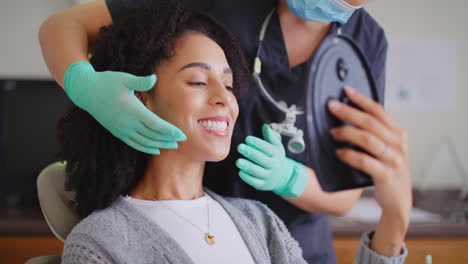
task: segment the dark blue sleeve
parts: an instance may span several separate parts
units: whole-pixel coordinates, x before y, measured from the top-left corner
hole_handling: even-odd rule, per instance
[[[386,71],[386,63],[388,47],[388,42],[382,30],[383,37],[381,39],[378,51],[377,52],[377,58],[374,64],[375,65],[370,66],[374,69],[375,80],[377,89],[378,89],[379,95],[378,94],[380,101],[383,106],[385,102],[385,93]]]
[[[385,68],[387,54],[388,44],[385,33],[381,26],[363,8],[357,11],[343,27],[344,34],[353,39],[365,56],[377,89],[377,95],[380,103],[384,104],[385,88],[385,74],[386,66]]]
[[[145,0],[106,0],[106,4],[111,16],[113,21],[117,20],[121,17],[125,15],[130,9],[135,8],[142,4]]]
[[[145,0],[105,0],[109,11],[113,21],[117,20],[123,16],[125,16],[130,9],[136,8],[145,3]],[[213,7],[216,1],[212,0],[177,0],[182,2],[186,7],[194,9],[199,11],[203,11],[208,13]],[[158,1],[154,0],[152,1]]]

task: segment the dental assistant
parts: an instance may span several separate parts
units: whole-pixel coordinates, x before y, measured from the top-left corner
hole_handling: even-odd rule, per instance
[[[209,14],[219,20],[238,37],[249,65],[252,69],[258,46],[258,34],[266,15],[275,9],[266,31],[260,54],[262,62],[262,80],[271,94],[291,105],[305,95],[303,82],[307,73],[306,65],[323,39],[336,31],[338,22],[342,24],[343,34],[352,39],[364,53],[370,66],[380,97],[384,94],[385,63],[387,43],[384,31],[368,13],[360,7],[366,0],[242,0],[232,1],[210,0],[185,1],[191,7]],[[232,141],[231,154],[222,162],[207,164],[205,171],[205,185],[221,195],[249,198],[261,201],[266,204],[284,221],[292,235],[300,244],[305,259],[310,263],[336,263],[327,214],[342,215],[349,210],[361,194],[361,189],[332,193],[323,193],[317,180],[309,157],[305,154],[282,153],[275,150],[269,165],[259,168],[252,151],[268,151],[245,138],[250,135],[261,137],[262,124],[282,121],[285,115],[263,98],[255,87],[250,87],[245,95],[239,100],[240,113]],[[134,95],[132,91],[145,91],[152,88],[158,76],[139,77],[119,72],[96,72],[88,62],[89,47],[93,45],[101,27],[110,24],[126,14],[130,8],[137,6],[145,2],[134,0],[101,0],[68,9],[49,17],[41,26],[39,37],[44,57],[51,73],[62,86],[71,100],[79,107],[87,111],[114,135],[135,149],[151,154],[159,154],[160,148],[177,148],[177,141],[186,140],[185,136],[179,129],[145,109]],[[301,129],[305,129],[305,117],[301,116],[296,122]],[[398,255],[390,250],[384,254]]]

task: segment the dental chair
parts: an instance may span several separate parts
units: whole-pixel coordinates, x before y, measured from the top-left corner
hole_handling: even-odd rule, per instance
[[[65,191],[64,187],[65,177],[65,163],[57,162],[48,166],[40,172],[37,180],[38,196],[41,209],[47,223],[52,232],[57,238],[63,242],[74,226],[81,220],[74,209],[74,205],[73,201],[74,197],[74,193]],[[43,256],[34,258],[29,260],[24,264],[56,264],[61,262],[61,258],[60,255],[54,255],[52,256]]]

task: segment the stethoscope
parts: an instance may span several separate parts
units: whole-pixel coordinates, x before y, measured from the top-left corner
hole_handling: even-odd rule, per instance
[[[259,35],[259,41],[253,68],[253,76],[263,96],[278,109],[284,113],[285,113],[285,120],[281,123],[270,123],[269,125],[279,136],[283,135],[291,138],[288,143],[287,147],[290,152],[296,154],[304,152],[305,148],[304,137],[303,139],[304,132],[295,126],[296,116],[305,114],[301,107],[299,107],[294,104],[289,106],[283,101],[276,101],[267,91],[264,86],[260,76],[261,72],[261,61],[259,56],[266,30],[268,26],[272,16],[277,9],[272,9],[263,22]],[[338,36],[342,34],[341,24],[338,24],[337,32]]]

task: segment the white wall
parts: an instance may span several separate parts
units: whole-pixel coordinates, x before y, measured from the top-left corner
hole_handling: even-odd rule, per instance
[[[389,111],[402,126],[408,131],[410,142],[410,156],[414,186],[422,188],[433,188],[460,187],[461,184],[468,189],[468,178],[464,182],[462,177],[468,177],[468,175],[461,175],[468,170],[468,48],[468,15],[468,1],[464,0],[409,0],[369,0],[365,8],[383,25],[391,44],[392,40],[403,39],[444,39],[455,40],[457,48],[458,57],[456,63],[456,88],[455,107],[451,110],[446,109],[430,111],[389,109]],[[441,49],[434,49],[434,53],[449,54],[449,51]],[[437,87],[430,88],[443,89],[447,88],[442,84]],[[448,142],[452,142],[454,151],[449,146]],[[461,162],[456,162],[457,155]],[[456,166],[462,163],[462,168]],[[412,70],[417,73],[418,68]]]
[[[42,58],[38,41],[38,30],[42,22],[50,15],[72,6],[73,0],[0,0],[0,78],[33,79],[51,79],[50,75]]]

